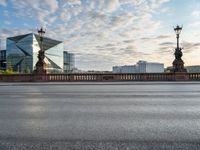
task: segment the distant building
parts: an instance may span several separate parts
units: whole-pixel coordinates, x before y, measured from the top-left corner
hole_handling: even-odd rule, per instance
[[[124,66],[115,66],[113,67],[113,71],[111,72],[116,73],[136,73],[137,71],[136,65],[129,65],[131,66],[126,65]]]
[[[137,66],[136,64],[138,73],[163,73],[164,71],[164,64],[162,63],[149,62],[145,61],[138,61]]]
[[[185,70],[186,69],[188,73],[200,73],[200,65],[195,65],[193,66],[185,66]],[[165,71],[166,72],[173,72],[173,68],[174,67],[170,66],[166,68]]]
[[[122,66],[114,66],[112,72],[115,73],[160,73],[164,72],[164,64],[160,63],[155,63],[143,61],[138,61],[136,65],[132,65],[126,66],[128,65]]]
[[[200,66],[198,65],[194,66],[187,66],[185,67],[188,73],[200,73]]]
[[[6,70],[6,50],[0,50],[0,70]]]
[[[35,68],[35,66],[38,60],[38,52],[41,48],[40,37],[36,34],[32,33],[28,34],[12,37],[7,38],[6,53],[6,55],[7,67],[12,66],[13,70],[19,72],[25,72],[28,70],[32,73]],[[63,51],[64,49],[63,42],[45,37],[43,39],[43,48],[45,51],[45,59],[44,59],[46,66],[47,73],[56,73],[63,72]]]
[[[121,73],[121,68],[124,66],[113,66],[112,69],[112,73]]]
[[[64,65],[63,63],[64,69],[63,67],[64,73],[72,73],[73,71],[74,69],[75,71],[75,57],[73,53],[70,53],[66,51],[64,51],[64,56],[63,54],[64,58],[63,57],[64,61]]]
[[[170,66],[164,69],[166,70],[164,72],[168,73],[173,72],[173,68],[174,67]]]

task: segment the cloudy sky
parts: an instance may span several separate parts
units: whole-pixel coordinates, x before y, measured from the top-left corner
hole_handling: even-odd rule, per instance
[[[185,65],[200,65],[200,0],[41,0],[0,0],[0,37],[2,45],[1,47],[5,47],[5,41],[6,37],[33,32],[36,33],[38,27],[43,26],[46,28],[46,36],[52,38],[64,41],[65,50],[76,54],[76,67],[85,70],[111,70],[114,65],[130,65],[134,64],[139,60],[144,60],[152,62],[162,62],[167,66],[171,65],[174,58],[173,54],[176,41],[175,34],[172,27],[178,24],[183,25],[183,30],[181,36],[181,45],[183,49]]]

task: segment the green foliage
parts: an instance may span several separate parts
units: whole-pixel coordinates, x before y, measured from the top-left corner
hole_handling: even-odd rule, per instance
[[[7,69],[5,70],[0,70],[0,74],[20,74],[18,73],[20,72],[13,71],[13,68],[11,64],[8,64]],[[23,74],[31,74],[31,71],[29,67],[27,66],[26,65],[24,70],[21,70],[21,72],[19,73]]]
[[[24,70],[23,69],[21,73],[26,74],[30,74],[31,72],[29,67],[27,65]]]
[[[7,69],[7,71],[6,69],[4,74],[13,74],[14,72],[13,73],[13,68],[11,64],[8,64]]]
[[[8,66],[6,70],[0,70],[0,74],[15,74],[17,72],[14,72],[11,64],[8,64]]]
[[[10,70],[2,70],[1,69],[0,74],[14,74],[16,73]]]

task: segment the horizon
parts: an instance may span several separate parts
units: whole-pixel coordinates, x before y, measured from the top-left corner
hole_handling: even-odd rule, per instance
[[[176,36],[172,28],[178,24],[183,26],[183,30],[180,36],[180,46],[183,47],[183,58],[185,66],[200,65],[199,56],[200,42],[197,41],[200,36],[200,29],[197,28],[200,26],[200,1],[194,0],[189,1],[187,0],[44,0],[42,4],[37,0],[32,1],[26,0],[21,1],[13,0],[0,0],[0,20],[2,20],[0,27],[0,38],[5,46],[5,38],[30,33],[36,33],[38,28],[42,26],[46,28],[46,32],[45,37],[51,38],[64,42],[65,50],[74,53],[76,58],[76,68],[83,70],[112,70],[112,66],[134,65],[137,61],[142,60],[150,62],[155,62],[164,63],[165,67],[171,66],[174,59],[174,50],[176,46]]]

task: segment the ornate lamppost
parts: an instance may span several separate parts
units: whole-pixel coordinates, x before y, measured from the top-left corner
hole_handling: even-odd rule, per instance
[[[43,39],[45,32],[46,31],[42,28],[41,27],[38,31],[38,33],[40,38],[40,42],[39,46],[40,44],[40,49],[38,55],[38,62],[36,64],[36,69],[34,71],[35,74],[46,74],[46,70],[45,67],[46,65],[44,61],[45,56],[45,52],[43,48]]]
[[[178,24],[175,29],[174,27],[175,34],[176,32],[177,44],[177,48],[175,50],[175,54],[174,52],[175,58],[175,60],[173,62],[173,72],[187,72],[185,68],[184,67],[184,63],[181,57],[183,56],[182,50],[183,49],[179,47],[179,37],[182,30],[182,26],[181,28]]]

